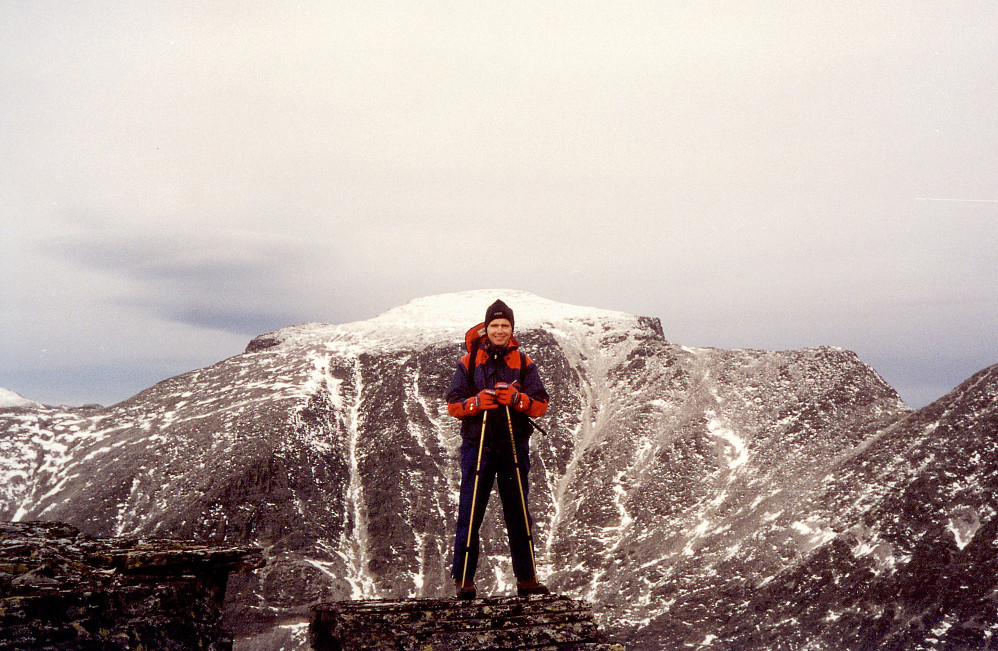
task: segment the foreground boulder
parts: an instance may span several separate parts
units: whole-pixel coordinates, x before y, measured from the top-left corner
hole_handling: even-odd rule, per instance
[[[229,650],[233,643],[222,628],[222,606],[229,572],[262,565],[260,549],[243,546],[218,547],[171,540],[142,540],[135,538],[97,538],[84,536],[74,527],[59,523],[33,522],[24,523],[0,522],[0,649],[182,649]]]
[[[594,651],[623,651],[624,647],[604,641],[593,619],[590,605],[563,596],[549,595],[526,598],[503,597],[469,600],[368,600],[327,603],[313,607],[310,629],[310,641],[316,651],[348,651],[354,649],[397,651],[431,649],[438,651],[485,649],[574,649]]]

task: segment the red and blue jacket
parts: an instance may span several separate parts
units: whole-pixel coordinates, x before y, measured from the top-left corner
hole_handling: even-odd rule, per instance
[[[481,390],[494,389],[496,384],[502,382],[515,386],[521,397],[509,411],[514,433],[518,440],[529,436],[533,428],[528,419],[543,416],[547,410],[549,397],[541,380],[536,366],[529,356],[520,353],[517,339],[511,338],[509,344],[500,350],[495,350],[488,344],[483,322],[466,332],[465,342],[468,353],[463,356],[457,365],[447,397],[449,415],[462,420],[461,434],[464,439],[477,444],[481,435],[482,411],[475,405],[475,397]],[[506,429],[506,411],[501,405],[499,409],[491,410],[490,423],[494,422]],[[471,354],[475,353],[475,363],[471,363]]]

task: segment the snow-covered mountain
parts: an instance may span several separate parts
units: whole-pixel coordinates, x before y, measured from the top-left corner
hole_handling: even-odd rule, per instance
[[[458,422],[448,416],[443,399],[469,327],[481,321],[486,306],[500,296],[514,309],[521,346],[537,361],[553,403],[532,443],[531,498],[542,578],[557,591],[589,600],[632,649],[702,645],[706,648],[875,648],[900,639],[919,648],[951,648],[945,641],[985,638],[998,626],[995,601],[994,557],[998,366],[983,371],[937,403],[912,412],[877,373],[845,349],[821,348],[777,352],[688,348],[665,341],[658,319],[559,304],[520,291],[472,291],[417,300],[368,321],[341,325],[303,324],[255,338],[242,355],[166,380],[115,406],[72,410],[26,405],[0,410],[0,518],[63,520],[89,533],[169,536],[258,543],[266,547],[267,567],[230,580],[228,620],[245,649],[297,638],[305,608],[318,599],[449,596],[448,568],[457,488]],[[483,534],[485,548],[477,581],[483,593],[511,592],[505,537],[494,496]]]
[[[41,408],[41,404],[27,399],[16,393],[8,389],[0,387],[0,409],[19,407]]]

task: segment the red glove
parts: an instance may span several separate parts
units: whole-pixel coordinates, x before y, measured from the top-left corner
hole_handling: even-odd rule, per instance
[[[495,386],[495,397],[499,404],[510,406],[518,404],[520,401],[520,395],[515,386],[505,383],[497,383]]]
[[[511,406],[518,411],[527,413],[534,401],[524,393],[519,393],[516,401]]]
[[[474,413],[480,410],[490,410],[498,408],[498,404],[496,400],[496,392],[489,390],[482,390],[475,396],[468,401],[473,401],[472,405],[468,405]]]

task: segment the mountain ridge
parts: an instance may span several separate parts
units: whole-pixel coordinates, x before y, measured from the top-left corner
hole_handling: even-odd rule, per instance
[[[92,410],[24,409],[0,411],[0,512],[9,519],[63,519],[86,532],[250,542],[265,548],[267,566],[231,582],[227,622],[247,644],[301,622],[308,605],[322,599],[374,597],[437,597],[449,595],[449,552],[457,482],[458,422],[447,415],[443,397],[468,330],[495,298],[507,296],[516,314],[517,337],[539,367],[553,399],[543,435],[532,441],[531,502],[537,529],[539,568],[554,589],[591,602],[637,648],[653,648],[667,640],[725,648],[744,640],[753,618],[741,607],[761,593],[782,594],[784,580],[845,543],[849,555],[827,556],[852,571],[898,572],[920,530],[894,530],[869,515],[877,505],[904,498],[906,487],[884,475],[901,466],[882,446],[917,423],[949,434],[941,446],[954,445],[953,414],[992,427],[991,366],[978,380],[921,410],[910,410],[883,378],[850,351],[827,347],[779,351],[690,348],[667,342],[658,319],[557,304],[500,289],[419,299],[367,321],[341,325],[301,324],[256,337],[243,354],[163,381],[114,406]],[[491,595],[510,591],[512,579],[494,499],[482,533],[485,547],[478,587]],[[989,530],[990,512],[979,504],[947,524],[973,546]],[[802,629],[805,635],[819,635],[821,617]],[[702,594],[721,595],[709,604]]]

